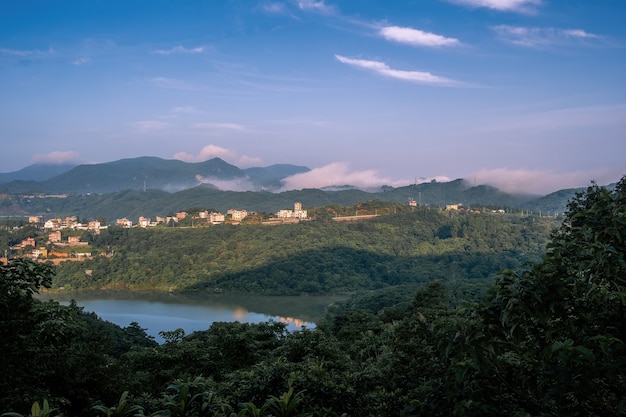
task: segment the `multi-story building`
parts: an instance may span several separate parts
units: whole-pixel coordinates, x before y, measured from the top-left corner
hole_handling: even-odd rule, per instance
[[[214,224],[221,223],[223,223],[225,220],[225,215],[221,213],[217,212],[211,212],[209,215],[209,221]]]
[[[233,221],[240,221],[244,219],[244,218],[248,216],[248,212],[245,210],[239,210],[231,209],[227,211],[227,214],[230,214]]]
[[[293,210],[281,210],[276,213],[276,217],[284,219],[287,218],[305,219],[309,217],[308,216],[307,210],[302,210],[302,204],[299,202],[295,202]]]
[[[117,219],[115,224],[122,227],[131,228],[133,225],[132,221],[126,218],[121,218],[123,219]]]

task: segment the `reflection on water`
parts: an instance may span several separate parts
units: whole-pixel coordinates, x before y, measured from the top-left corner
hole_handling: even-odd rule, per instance
[[[284,322],[290,332],[304,328],[315,328],[315,323],[323,314],[328,305],[344,297],[276,297],[254,296],[220,296],[201,294],[184,295],[180,294],[144,293],[97,292],[74,294],[43,294],[40,299],[54,299],[66,305],[73,299],[88,312],[93,312],[103,319],[125,328],[132,322],[136,322],[159,342],[164,342],[158,332],[171,331],[181,328],[188,334],[194,331],[206,330],[215,322],[226,322],[257,323],[270,320]]]

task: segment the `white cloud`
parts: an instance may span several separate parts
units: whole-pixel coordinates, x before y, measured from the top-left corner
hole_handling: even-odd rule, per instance
[[[72,60],[72,64],[77,66],[82,65],[83,65],[90,62],[91,60],[91,58],[87,57],[81,57],[77,59],[73,61]]]
[[[261,10],[271,14],[285,14],[286,12],[286,8],[284,4],[283,3],[273,2],[267,2],[269,3],[265,3],[260,6]]]
[[[225,180],[214,177],[207,177],[200,175],[196,175],[195,179],[200,183],[205,184],[210,184],[214,186],[220,190],[225,190],[238,192],[253,191],[258,191],[258,187],[252,184],[247,177],[231,180]]]
[[[187,162],[201,162],[215,158],[219,158],[240,168],[244,168],[252,166],[258,166],[264,164],[260,157],[250,157],[246,155],[240,156],[233,150],[211,144],[202,148],[199,153],[195,155],[185,152],[179,152],[174,155],[174,159],[181,160]]]
[[[50,164],[54,164],[77,163],[79,160],[79,153],[75,151],[55,151],[45,154],[35,154],[32,158],[33,162],[38,163]]]
[[[7,48],[0,48],[0,54],[5,55],[9,55],[23,57],[28,56],[33,54],[33,51],[27,50],[18,50]]]
[[[240,131],[244,131],[246,130],[244,126],[234,123],[220,123],[202,122],[192,124],[192,127],[202,129],[217,129],[221,130]]]
[[[351,171],[348,163],[342,162],[335,162],[319,168],[315,168],[305,173],[298,174],[288,177],[283,180],[284,185],[281,191],[309,188],[321,188],[335,186],[350,185],[359,188],[366,189],[380,187],[384,185],[395,186],[407,185],[411,181],[395,181],[388,178],[380,177],[376,170]]]
[[[296,3],[301,10],[308,11],[325,15],[331,15],[336,14],[336,10],[334,6],[327,5],[323,0],[300,0]]]
[[[201,53],[205,51],[205,47],[201,46],[192,48],[186,48],[180,45],[179,45],[170,49],[164,50],[155,50],[151,53],[163,55],[180,54],[196,54]]]
[[[152,120],[147,120],[145,121],[140,121],[133,123],[133,125],[137,131],[144,133],[149,132],[157,131],[165,129],[171,125],[167,122]]]
[[[500,11],[506,11],[524,13],[531,13],[535,11],[537,7],[542,5],[542,0],[447,0],[450,2],[475,8],[482,7]]]
[[[384,38],[388,40],[411,45],[416,46],[438,47],[445,46],[453,46],[461,44],[456,38],[450,38],[435,34],[407,27],[391,26],[387,26],[380,29],[379,34]]]
[[[348,58],[340,55],[335,55],[337,60],[345,64],[361,68],[372,71],[381,75],[401,80],[425,84],[447,86],[459,85],[459,82],[443,77],[434,75],[428,72],[398,70],[390,68],[386,63],[378,61],[355,59]]]
[[[21,57],[44,57],[53,55],[57,52],[50,47],[45,51],[34,49],[36,50],[19,50],[8,48],[0,48],[0,55],[5,55]]]
[[[491,27],[503,41],[520,46],[529,47],[537,47],[553,45],[561,45],[577,41],[599,39],[599,35],[593,34],[580,29],[567,29],[530,27],[526,27],[505,25],[500,25]]]
[[[558,173],[547,171],[537,170],[517,169],[497,168],[495,169],[485,169],[478,171],[471,176],[472,180],[479,184],[488,184],[494,186],[503,191],[511,193],[527,193],[543,195],[559,190],[563,189],[583,187],[590,185],[591,181],[596,181],[600,184],[605,185],[615,181],[621,173],[608,170],[603,170],[580,172]]]

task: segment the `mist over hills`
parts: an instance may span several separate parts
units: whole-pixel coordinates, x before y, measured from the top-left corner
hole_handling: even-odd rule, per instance
[[[193,207],[202,207],[223,211],[233,208],[269,212],[292,207],[295,200],[307,207],[320,207],[334,204],[349,205],[372,200],[403,203],[413,200],[422,205],[440,205],[461,203],[468,208],[480,209],[497,207],[514,210],[541,211],[545,214],[564,212],[567,203],[580,189],[561,190],[545,196],[511,194],[487,185],[474,186],[462,179],[445,182],[434,181],[398,187],[385,186],[374,190],[363,190],[349,185],[339,185],[322,189],[307,189],[282,191],[284,179],[311,171],[306,167],[287,164],[241,169],[218,158],[196,163],[150,157],[140,157],[99,164],[71,166],[34,165],[12,173],[0,174],[0,180],[10,179],[0,184],[0,216],[21,215],[76,215],[86,218],[104,217],[111,218],[165,215]],[[55,194],[64,194],[65,198],[48,197]],[[38,198],[23,198],[24,194]]]
[[[244,191],[276,190],[282,186],[281,179],[310,170],[306,167],[286,164],[281,164],[264,167],[241,169],[217,157],[200,163],[190,163],[177,160],[168,160],[156,157],[138,157],[97,164],[86,164],[75,166],[64,166],[36,164],[14,173],[0,174],[0,189],[10,193],[71,193],[82,194],[93,193],[100,194],[128,190],[157,189],[170,192],[176,192],[203,184],[220,189]]]

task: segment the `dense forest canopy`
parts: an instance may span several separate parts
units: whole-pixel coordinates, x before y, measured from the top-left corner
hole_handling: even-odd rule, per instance
[[[136,290],[188,291],[219,291],[271,295],[317,295],[375,289],[398,285],[423,283],[438,280],[448,283],[455,295],[464,299],[473,298],[494,282],[496,274],[502,269],[518,268],[529,260],[538,260],[548,240],[550,230],[557,225],[555,218],[531,216],[451,211],[425,207],[410,209],[405,205],[371,202],[350,207],[328,207],[316,209],[318,220],[269,226],[254,223],[237,225],[224,224],[207,227],[108,228],[96,233],[85,231],[81,239],[89,243],[87,251],[93,254],[93,258],[78,262],[61,262],[51,288],[68,291],[84,289],[120,288]],[[337,213],[353,213],[360,211],[384,213],[373,219],[355,222],[334,222],[330,218]]]
[[[0,409],[9,415],[126,416],[480,416],[626,416],[626,177],[612,191],[593,185],[573,199],[559,228],[555,229],[541,259],[519,268],[503,271],[496,283],[477,302],[455,305],[449,284],[440,280],[422,283],[409,299],[393,296],[394,286],[363,293],[329,312],[315,329],[288,333],[282,323],[270,322],[257,324],[215,323],[209,329],[187,335],[181,330],[162,333],[166,342],[158,346],[136,323],[122,329],[84,312],[79,306],[35,301],[32,294],[53,284],[55,271],[51,266],[17,258],[0,267],[0,370]]]

